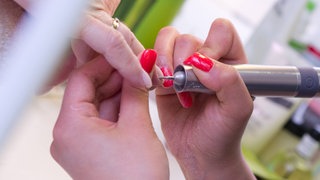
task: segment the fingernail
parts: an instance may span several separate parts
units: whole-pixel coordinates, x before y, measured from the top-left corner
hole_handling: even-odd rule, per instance
[[[208,72],[213,67],[214,63],[211,59],[197,52],[196,52],[188,58],[183,62],[186,65],[191,65],[203,71]]]
[[[178,97],[182,106],[185,108],[190,108],[192,106],[193,102],[192,97],[190,92],[180,92],[182,93],[178,93]]]
[[[162,67],[160,68],[163,74],[163,76],[172,76],[173,74],[171,70],[168,70],[170,69],[166,67]],[[169,87],[173,86],[173,80],[163,80],[163,86],[165,87]]]
[[[146,49],[148,50],[145,50],[141,56],[140,61],[140,63],[143,68],[147,73],[151,73],[155,64],[157,57],[157,53],[156,51],[151,49]]]
[[[142,71],[143,75],[142,73],[142,80],[146,88],[148,89],[152,87],[152,81],[148,73],[144,71]]]

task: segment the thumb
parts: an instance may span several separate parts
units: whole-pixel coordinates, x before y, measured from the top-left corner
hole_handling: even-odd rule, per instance
[[[238,72],[231,66],[209,58],[199,53],[196,53],[190,57],[183,63],[187,65],[192,65],[194,68],[194,72],[199,79],[201,83],[211,90],[215,92],[217,98],[218,98],[220,106],[227,114],[232,115],[232,111],[238,118],[246,115],[250,113],[238,107],[249,107],[247,108],[243,108],[249,111],[252,111],[252,100],[250,95],[247,89]]]
[[[120,118],[119,123],[123,123],[130,124],[130,126],[139,126],[142,124],[147,125],[151,125],[151,120],[149,112],[149,104],[148,97],[149,99],[149,94],[147,89],[140,89],[133,86],[127,81],[125,79],[122,89],[122,93],[120,111]],[[140,63],[142,67],[145,71],[151,75],[157,58],[157,54],[156,51],[150,49],[143,52],[140,57]]]
[[[121,98],[120,107],[119,122],[118,120],[119,125],[123,125],[127,127],[132,127],[132,128],[136,127],[147,126],[151,125],[151,120],[149,112],[149,108],[148,93],[147,89],[139,89],[135,87],[132,86],[128,81],[124,81],[122,89],[122,94]]]

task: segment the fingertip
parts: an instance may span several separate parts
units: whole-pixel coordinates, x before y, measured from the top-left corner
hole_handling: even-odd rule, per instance
[[[153,69],[156,62],[157,56],[157,52],[155,50],[151,49],[146,49],[148,50],[144,50],[140,58],[140,63],[142,67],[147,73],[151,73]]]
[[[195,67],[205,72],[209,72],[214,65],[213,59],[212,61],[209,57],[208,57],[201,54],[197,52],[195,52],[195,53],[186,59],[183,63],[186,65],[194,66]]]
[[[140,60],[140,64],[141,66],[144,70],[144,72],[142,72],[142,76],[143,82],[146,88],[148,88],[148,89],[152,87],[152,81],[150,75],[152,72],[154,68],[156,61],[157,57],[157,53],[155,50],[151,49],[145,49],[141,55]]]
[[[223,26],[229,28],[233,28],[233,25],[231,21],[227,19],[223,18],[218,18],[214,20],[212,24],[213,25],[219,26]]]
[[[164,77],[165,76],[173,76],[173,72],[167,67],[161,67],[160,69],[162,72]],[[172,87],[173,85],[173,80],[163,80],[163,86],[166,87]]]
[[[177,94],[179,100],[181,104],[184,108],[190,108],[192,106],[193,102],[193,100],[190,92],[182,92]]]
[[[144,71],[142,73],[142,82],[141,79],[137,80],[143,83],[143,86],[148,89],[150,89],[152,86],[152,81],[148,73]]]

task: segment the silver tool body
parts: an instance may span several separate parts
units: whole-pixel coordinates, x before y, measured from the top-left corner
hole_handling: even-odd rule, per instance
[[[320,96],[320,68],[312,67],[279,66],[257,65],[244,64],[242,65],[235,65],[234,67],[239,73],[244,82],[248,89],[251,95],[256,96],[278,96],[301,97],[309,97]],[[210,93],[215,93],[204,86],[198,79],[194,73],[191,66],[180,65],[175,68],[174,72],[174,76],[164,77],[160,77],[160,79],[172,79],[174,82],[174,89],[178,92],[183,92],[187,91],[191,92]]]

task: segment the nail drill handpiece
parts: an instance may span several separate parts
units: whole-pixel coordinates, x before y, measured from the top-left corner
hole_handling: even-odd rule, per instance
[[[247,64],[241,65],[234,65],[235,69],[238,71],[246,86],[251,95],[256,96],[278,96],[301,97],[309,97],[320,96],[320,68],[314,67],[306,67],[284,66],[253,65]],[[158,78],[161,80],[173,80],[174,84],[174,89],[178,92],[185,92],[183,91],[195,92],[208,93],[213,94],[214,92],[202,85],[194,73],[191,66],[178,65],[175,71],[173,76],[162,76]]]

